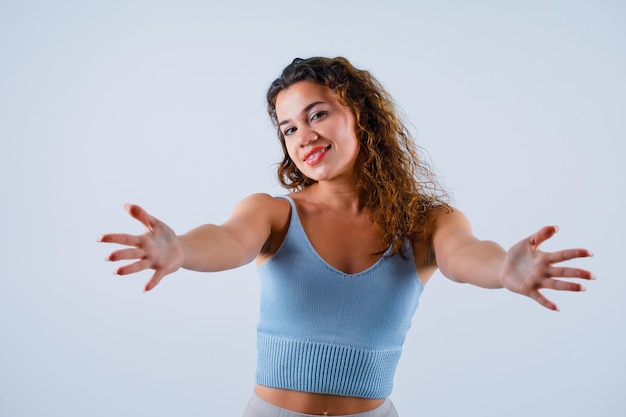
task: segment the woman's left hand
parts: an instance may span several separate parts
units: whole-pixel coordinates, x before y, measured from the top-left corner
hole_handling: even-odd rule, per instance
[[[558,311],[558,306],[545,297],[539,290],[546,289],[573,291],[585,291],[585,287],[579,283],[564,281],[556,278],[575,278],[589,280],[596,279],[591,272],[578,268],[559,266],[555,266],[555,264],[573,259],[593,256],[591,252],[585,249],[569,249],[552,252],[544,252],[538,249],[542,243],[553,236],[559,229],[555,226],[547,226],[511,247],[505,257],[501,272],[500,281],[504,287],[514,292],[530,297],[546,308]]]

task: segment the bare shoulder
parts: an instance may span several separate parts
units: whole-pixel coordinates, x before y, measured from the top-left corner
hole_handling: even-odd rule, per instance
[[[262,248],[257,258],[257,263],[259,264],[264,262],[272,256],[281,244],[288,228],[291,210],[290,202],[283,198],[273,196],[263,193],[256,193],[245,198],[240,202],[232,213],[231,220],[238,221],[238,219],[250,219],[244,223],[253,224],[260,224],[264,225],[264,234],[267,240],[263,243]]]
[[[421,248],[425,246],[431,246],[438,236],[440,236],[451,230],[460,228],[463,229],[469,227],[469,222],[464,214],[456,208],[451,206],[449,207],[442,207],[433,209],[429,214],[430,220],[424,226],[423,232],[419,240],[414,241],[413,246]]]
[[[265,193],[255,193],[244,198],[235,208],[232,215],[239,213],[257,213],[257,215],[266,215],[281,214],[281,212],[289,212],[289,202],[285,199],[274,197]]]
[[[454,207],[450,207],[450,209],[437,209],[433,214],[431,237],[431,242],[435,245],[437,240],[450,234],[467,233],[471,233],[471,226],[467,217],[458,209]]]
[[[249,234],[262,237],[265,240],[272,234],[276,233],[288,219],[289,213],[289,203],[283,199],[273,197],[267,194],[259,193],[250,195],[239,202],[232,211],[228,221],[221,225],[238,234]]]

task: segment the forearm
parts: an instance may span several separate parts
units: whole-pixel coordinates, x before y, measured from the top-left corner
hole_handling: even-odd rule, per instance
[[[467,283],[485,288],[502,288],[501,278],[503,262],[506,254],[505,250],[495,242],[478,240],[461,248],[444,264],[440,266],[441,271],[445,276],[454,281],[463,283]]]
[[[245,264],[254,259],[255,254],[245,248],[230,231],[220,226],[209,224],[205,224],[177,237],[182,247],[185,259],[182,267],[186,269],[204,272],[213,272],[235,268]]]
[[[588,271],[570,267],[554,267],[552,264],[578,258],[591,256],[591,252],[585,249],[571,249],[548,253],[540,251],[537,246],[553,236],[558,229],[554,226],[547,226],[515,244],[507,252],[495,242],[480,240],[473,235],[468,221],[459,211],[453,210],[439,215],[436,221],[432,239],[432,243],[437,266],[443,275],[456,282],[468,283],[485,288],[506,288],[511,291],[531,297],[545,307],[554,310],[558,310],[557,306],[545,297],[539,290],[544,288],[558,290],[583,291],[584,287],[580,284],[553,279],[555,277],[592,279],[595,277]]]

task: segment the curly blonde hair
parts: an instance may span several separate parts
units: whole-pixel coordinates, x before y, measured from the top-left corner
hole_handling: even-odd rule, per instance
[[[275,126],[284,154],[283,160],[279,164],[277,173],[280,184],[291,191],[301,190],[317,182],[303,175],[288,155],[283,134],[279,128],[276,113],[276,98],[281,91],[300,81],[313,81],[333,90],[341,103],[352,111],[356,120],[356,134],[360,144],[357,166],[356,191],[359,202],[373,223],[379,227],[384,236],[386,247],[393,245],[391,254],[402,253],[404,238],[414,241],[424,236],[432,218],[433,209],[452,210],[446,201],[447,195],[441,188],[428,164],[421,158],[408,130],[399,116],[392,99],[379,82],[368,71],[356,69],[347,59],[340,57],[332,58],[314,57],[307,59],[296,58],[271,85],[267,93],[268,112]]]

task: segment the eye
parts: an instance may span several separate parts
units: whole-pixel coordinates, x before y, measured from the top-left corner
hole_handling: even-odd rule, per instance
[[[320,119],[324,117],[329,113],[325,111],[321,111],[313,113],[310,119],[311,121]]]
[[[289,127],[283,131],[283,135],[285,136],[289,136],[295,132],[297,130],[293,127]]]

